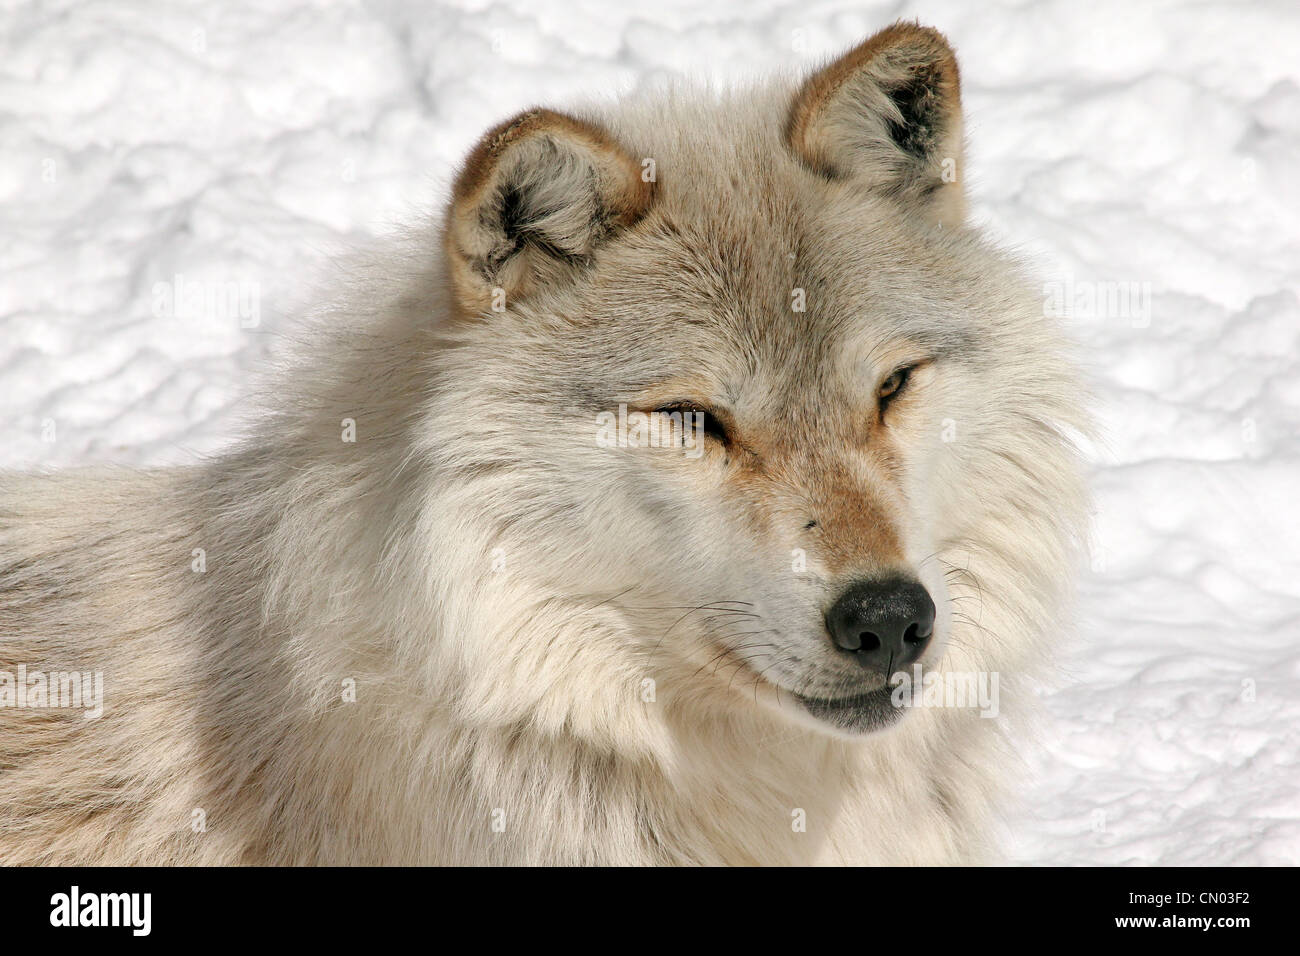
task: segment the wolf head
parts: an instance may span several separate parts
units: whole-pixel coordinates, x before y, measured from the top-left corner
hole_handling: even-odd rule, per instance
[[[981,670],[1022,667],[1053,623],[1082,499],[1066,428],[1082,426],[1075,383],[1060,340],[1012,264],[966,226],[959,75],[954,53],[939,32],[901,22],[882,31],[802,82],[705,98],[673,92],[578,115],[533,109],[491,130],[468,157],[454,189],[443,240],[453,308],[438,361],[438,429],[427,446],[457,489],[445,498],[444,534],[475,545],[454,575],[477,584],[446,596],[464,632],[493,631],[495,648],[463,641],[464,653],[493,661],[480,704],[507,685],[523,697],[607,695],[643,703],[644,688],[717,711],[768,706],[790,719],[843,735],[890,726],[903,712],[891,704],[887,677],[914,664]],[[548,673],[588,674],[586,688],[561,688]],[[582,619],[581,637],[555,637],[556,621]]]

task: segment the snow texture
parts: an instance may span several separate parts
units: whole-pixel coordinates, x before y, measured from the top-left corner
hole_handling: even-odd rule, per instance
[[[863,3],[834,0],[630,3],[511,0],[328,2],[321,0],[50,0],[0,3],[0,465],[27,468],[106,462],[154,464],[190,461],[232,441],[249,379],[318,288],[335,254],[380,239],[437,207],[457,162],[485,127],[530,104],[561,105],[686,75],[729,84],[768,70],[805,70],[898,17],[918,18],[946,32],[962,59],[974,217],[1038,264],[1046,307],[1064,311],[1090,362],[1105,439],[1095,452],[1096,541],[1062,678],[1042,692],[1048,717],[1029,759],[1033,782],[1009,827],[1007,854],[1012,862],[1084,864],[1297,864],[1300,854],[1300,228],[1300,5],[1222,0]]]

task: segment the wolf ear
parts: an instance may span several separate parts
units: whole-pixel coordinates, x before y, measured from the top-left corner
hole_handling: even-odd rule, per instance
[[[510,299],[564,279],[565,275],[583,264],[604,239],[637,221],[649,206],[653,184],[642,180],[640,164],[596,125],[546,109],[529,110],[489,131],[469,155],[454,186],[445,242],[455,291],[463,307],[475,313],[489,307],[503,294]]]
[[[955,55],[941,33],[915,24],[900,22],[882,30],[809,78],[796,95],[787,123],[787,141],[796,154],[813,169],[831,178],[856,178],[880,186],[891,195],[920,203],[931,218],[946,224],[960,224],[965,214],[964,194],[957,181],[962,143],[959,73]]]

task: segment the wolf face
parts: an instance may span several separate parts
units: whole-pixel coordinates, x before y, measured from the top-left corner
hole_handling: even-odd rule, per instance
[[[540,592],[578,598],[621,615],[607,653],[729,707],[770,707],[790,719],[841,735],[889,727],[904,712],[890,703],[887,677],[902,667],[1015,667],[1025,643],[991,632],[959,603],[980,593],[979,572],[1025,566],[1019,589],[998,596],[1010,618],[1044,619],[1068,534],[1057,501],[1078,499],[1062,427],[1080,423],[1073,380],[1057,337],[1012,266],[964,225],[959,84],[954,54],[938,32],[902,23],[884,30],[795,88],[777,86],[706,102],[673,96],[575,116],[532,110],[490,132],[471,155],[457,183],[444,240],[457,315],[447,328],[439,401],[475,410],[470,428],[439,440],[438,456],[494,497],[487,475],[509,473],[515,499],[504,497],[482,544],[515,554]]]

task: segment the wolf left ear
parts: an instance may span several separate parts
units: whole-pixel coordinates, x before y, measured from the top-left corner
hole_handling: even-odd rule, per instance
[[[901,21],[882,30],[809,78],[794,99],[786,126],[787,143],[804,162],[827,177],[864,180],[901,199],[917,203],[931,219],[949,225],[960,224],[965,215],[964,195],[959,182],[962,140],[959,71],[954,53],[941,32]]]
[[[513,299],[560,281],[580,267],[606,238],[637,221],[649,206],[654,184],[643,179],[640,165],[599,126],[546,108],[524,112],[488,132],[467,158],[453,189],[445,242],[454,289],[463,308],[474,314],[491,307],[501,294]]]

